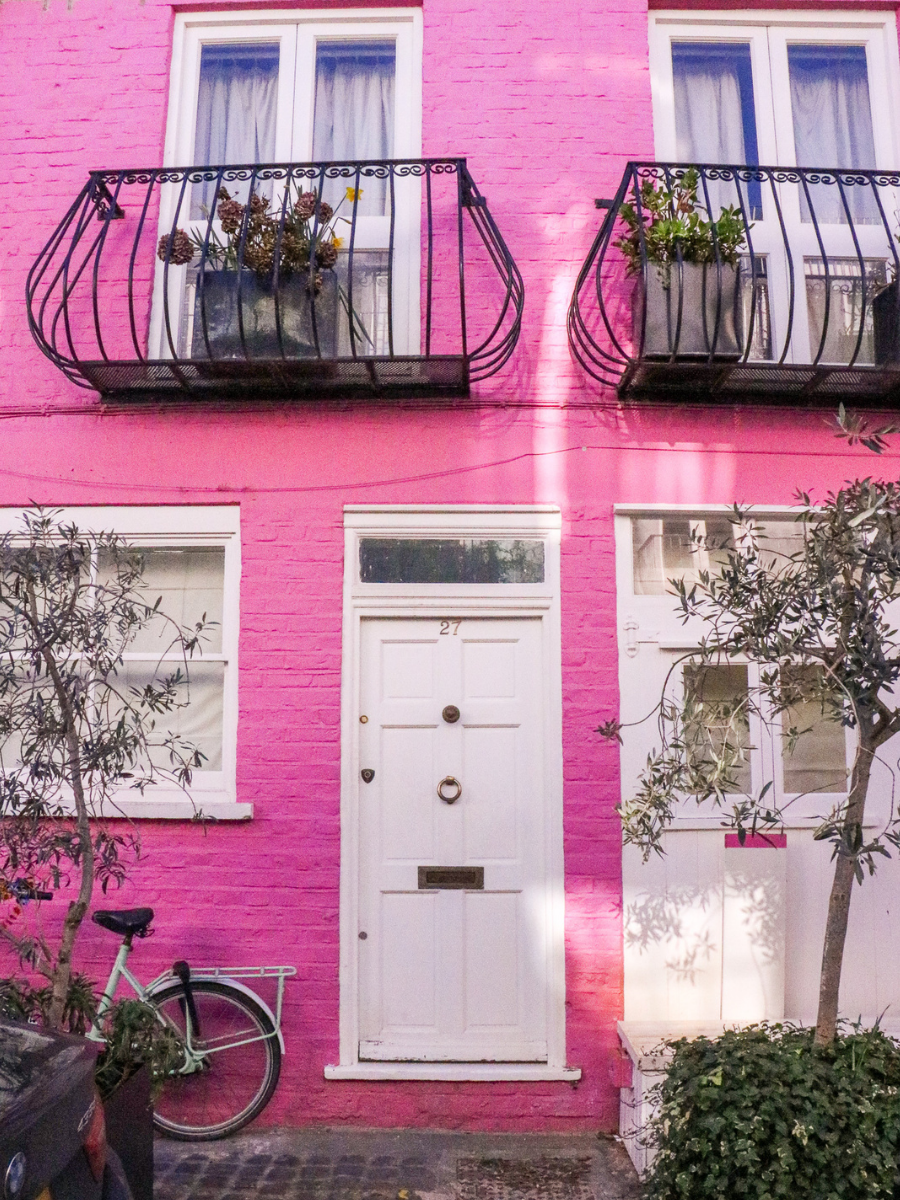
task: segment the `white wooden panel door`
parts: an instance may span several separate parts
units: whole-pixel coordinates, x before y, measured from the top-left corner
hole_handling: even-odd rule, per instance
[[[360,770],[375,771],[368,784],[360,775],[360,891],[359,954],[361,1059],[423,1061],[547,1061],[548,942],[542,737],[541,623],[539,619],[463,619],[363,619],[361,635]],[[483,867],[484,888],[426,890],[419,887],[419,867]],[[452,805],[441,801],[436,788],[447,775],[459,780],[462,795]],[[450,704],[461,710],[459,720],[451,724],[441,714]]]

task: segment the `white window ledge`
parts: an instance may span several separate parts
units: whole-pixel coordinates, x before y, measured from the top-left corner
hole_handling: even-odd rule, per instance
[[[349,1065],[325,1065],[324,1078],[331,1080],[417,1080],[490,1082],[495,1081],[562,1081],[572,1083],[580,1081],[582,1073],[580,1068],[558,1067],[532,1063],[420,1063],[398,1062],[363,1062]]]
[[[214,821],[245,821],[253,818],[253,804],[228,801],[204,801],[201,797],[194,803],[186,799],[176,800],[124,800],[108,807],[103,816],[109,819],[119,817],[130,819],[176,820],[200,820],[200,814]]]

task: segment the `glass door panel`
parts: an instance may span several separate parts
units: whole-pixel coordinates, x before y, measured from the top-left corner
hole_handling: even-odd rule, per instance
[[[396,223],[397,187],[387,170],[379,173],[324,180],[324,198],[337,215],[336,231],[342,242],[342,251],[336,264],[345,319],[339,322],[339,356],[389,354],[394,310],[391,263],[391,225]],[[396,53],[394,40],[320,40],[316,43],[313,157],[316,162],[388,160],[394,157]]]

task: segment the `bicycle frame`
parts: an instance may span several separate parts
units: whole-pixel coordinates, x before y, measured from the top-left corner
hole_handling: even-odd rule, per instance
[[[191,980],[202,981],[216,980],[226,983],[252,997],[270,1016],[274,1027],[272,1033],[225,1042],[214,1046],[206,1044],[201,1048],[192,1046],[192,1021],[186,1021],[185,1064],[179,1073],[188,1074],[199,1069],[209,1054],[277,1036],[283,1051],[284,1045],[281,1027],[284,987],[286,978],[296,975],[296,968],[287,966],[267,967],[219,967],[191,968]],[[164,986],[172,982],[181,982],[172,970],[165,971],[145,987],[129,969],[128,960],[132,948],[126,940],[122,942],[97,1008],[97,1012],[87,1037],[96,1042],[106,1042],[101,1028],[104,1017],[111,1007],[120,982],[124,978],[139,1000],[153,1008],[160,1023],[167,1023],[153,1003],[154,995]],[[237,981],[250,978],[268,978],[277,980],[276,1010],[274,1014],[266,1003],[248,987]]]

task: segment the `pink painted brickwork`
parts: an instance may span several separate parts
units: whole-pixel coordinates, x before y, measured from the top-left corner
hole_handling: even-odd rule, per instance
[[[425,0],[424,154],[464,154],[525,277],[527,301],[522,340],[508,368],[476,391],[476,409],[203,408],[104,413],[93,393],[77,390],[36,351],[28,330],[23,296],[28,267],[93,168],[158,165],[162,157],[174,8],[159,0],[5,0],[0,15],[0,505],[237,503],[241,507],[242,553],[238,798],[255,803],[253,822],[202,829],[183,823],[146,823],[143,861],[115,902],[152,905],[158,911],[157,936],[137,948],[140,973],[168,965],[174,957],[295,962],[300,972],[287,991],[283,1081],[263,1121],[499,1129],[614,1129],[618,1120],[616,1020],[622,1013],[621,886],[617,754],[593,734],[598,721],[618,708],[612,513],[614,502],[789,502],[798,485],[824,489],[871,467],[871,459],[837,442],[821,414],[616,408],[614,396],[590,386],[569,358],[564,317],[574,281],[597,225],[594,197],[612,195],[626,160],[653,156],[644,0]],[[338,1059],[339,734],[343,504],[362,503],[557,503],[564,517],[562,573],[568,1062],[584,1070],[580,1085],[325,1082],[323,1066]],[[98,975],[113,939],[91,927],[85,935],[81,966]]]

